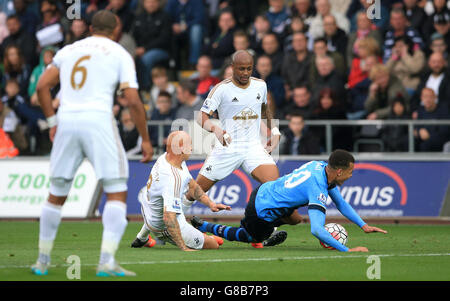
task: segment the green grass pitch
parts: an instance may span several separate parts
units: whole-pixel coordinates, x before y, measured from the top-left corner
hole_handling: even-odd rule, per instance
[[[379,259],[379,276],[382,281],[450,280],[450,227],[446,225],[412,225],[396,224],[377,225],[389,231],[386,235],[379,233],[365,234],[353,224],[343,224],[349,234],[348,247],[365,246],[369,248],[370,253],[343,253],[322,248],[310,232],[309,224],[280,227],[288,231],[288,238],[283,244],[275,247],[254,250],[249,244],[225,241],[219,250],[205,250],[194,252],[182,252],[172,245],[158,246],[151,248],[133,249],[129,246],[142,225],[138,222],[130,222],[117,253],[117,259],[124,267],[137,273],[137,277],[123,278],[99,278],[94,275],[98,260],[102,228],[101,222],[91,221],[70,222],[64,220],[60,226],[52,255],[52,267],[46,277],[32,275],[29,267],[37,258],[37,250],[39,226],[38,222],[26,221],[0,221],[0,281],[45,280],[68,280],[67,271],[70,266],[66,261],[70,255],[79,256],[81,263],[81,280],[107,280],[184,281],[315,281],[329,280],[376,281],[378,279],[368,279],[367,272],[375,261],[368,262],[369,255],[377,255]]]

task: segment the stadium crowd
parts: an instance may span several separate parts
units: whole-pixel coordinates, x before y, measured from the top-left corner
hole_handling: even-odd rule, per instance
[[[318,154],[325,151],[325,132],[323,127],[305,126],[305,120],[369,120],[450,119],[450,72],[448,65],[450,58],[450,1],[442,0],[139,0],[82,0],[78,11],[73,9],[73,1],[37,0],[0,0],[0,130],[0,158],[18,155],[48,155],[51,149],[46,120],[40,108],[35,89],[40,76],[59,48],[89,36],[90,17],[99,9],[113,10],[121,20],[121,33],[116,39],[135,59],[140,91],[149,120],[193,119],[212,87],[230,74],[231,55],[237,50],[245,49],[254,55],[254,76],[265,80],[276,110],[276,118],[289,121],[280,144],[280,154]],[[384,152],[408,151],[408,130],[406,126],[385,126],[333,127],[333,148],[353,149],[356,139],[367,137],[382,140]],[[440,125],[419,125],[414,128],[415,151],[440,152],[450,149],[450,126]],[[125,149],[131,155],[139,152],[139,135],[132,121],[124,99],[118,93],[113,110]],[[152,144],[160,147],[157,127],[150,126]],[[58,89],[54,90],[53,106],[58,107]],[[81,13],[72,20],[68,11]],[[168,125],[163,132],[165,139],[171,130]]]

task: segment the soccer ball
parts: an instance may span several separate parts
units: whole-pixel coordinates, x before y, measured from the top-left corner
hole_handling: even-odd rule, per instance
[[[327,231],[338,241],[344,245],[346,245],[348,239],[348,235],[347,232],[343,226],[339,224],[335,223],[329,223],[324,226]],[[320,244],[325,248],[330,249],[334,249],[334,248],[328,245],[321,241],[320,240]]]

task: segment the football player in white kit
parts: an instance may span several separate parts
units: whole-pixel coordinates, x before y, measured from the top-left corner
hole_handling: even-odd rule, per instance
[[[222,210],[231,210],[230,206],[214,203],[205,193],[192,177],[185,162],[192,152],[191,138],[188,133],[181,131],[175,131],[168,136],[166,152],[159,157],[152,169],[146,186],[141,189],[138,196],[144,221],[144,225],[130,247],[139,248],[143,246],[149,241],[148,236],[150,232],[158,240],[171,243],[177,246],[183,251],[189,251],[203,249],[217,249],[223,241],[221,238],[204,234],[187,222],[182,210],[182,199],[186,193],[210,208],[213,213]]]
[[[39,247],[39,256],[37,262],[32,267],[32,272],[37,275],[47,275],[50,262],[50,255],[61,219],[61,210],[69,192],[74,175],[85,157],[93,166],[97,177],[101,182],[107,197],[107,201],[102,215],[103,231],[99,264],[97,268],[97,276],[135,276],[134,272],[128,271],[119,266],[115,259],[115,254],[127,225],[126,208],[128,169],[128,162],[112,112],[112,107],[115,90],[118,85],[128,103],[131,115],[143,140],[142,144],[143,162],[149,162],[153,154],[146,123],[145,112],[137,90],[138,87],[133,59],[123,47],[113,41],[119,29],[116,15],[109,11],[104,10],[96,13],[92,20],[91,30],[92,36],[71,44],[58,51],[50,65],[39,80],[37,88],[38,97],[50,128],[50,138],[53,142],[50,163],[50,176],[51,180],[48,200],[43,206],[40,218]],[[61,86],[61,102],[56,116],[51,103],[50,89],[59,82]]]
[[[207,191],[218,181],[222,180],[241,166],[245,172],[261,183],[276,180],[279,176],[279,170],[270,153],[278,144],[281,136],[279,129],[272,126],[273,114],[271,100],[267,96],[267,86],[264,80],[251,77],[254,62],[253,57],[250,53],[244,50],[239,50],[233,54],[231,64],[233,72],[232,77],[224,80],[213,88],[204,102],[198,122],[205,130],[215,133],[218,140],[213,149],[205,161],[196,180],[203,190]],[[260,134],[262,121],[260,116],[265,113],[267,121],[267,126],[271,131],[271,138],[264,147],[261,143]],[[214,125],[210,120],[210,116],[217,110],[219,116],[221,127]],[[189,207],[193,202],[192,197],[184,201],[184,206]],[[254,247],[261,247],[261,244],[255,244]]]

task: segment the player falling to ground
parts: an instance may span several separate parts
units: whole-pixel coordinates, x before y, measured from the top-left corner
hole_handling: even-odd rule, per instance
[[[36,264],[32,266],[32,272],[37,275],[47,275],[50,262],[50,255],[61,219],[61,210],[69,192],[74,175],[85,157],[92,163],[97,177],[101,182],[107,197],[107,201],[102,215],[103,231],[100,259],[97,269],[97,276],[132,276],[136,274],[121,268],[115,260],[115,254],[127,225],[126,209],[128,162],[112,112],[113,97],[118,84],[127,100],[131,115],[142,138],[143,162],[150,162],[153,152],[147,129],[144,109],[138,93],[138,87],[133,59],[128,52],[113,40],[119,28],[116,15],[109,11],[104,10],[96,13],[93,18],[91,28],[92,36],[79,41],[65,47],[56,54],[51,65],[42,76],[37,87],[38,97],[50,128],[50,138],[53,142],[50,161],[50,173],[51,181],[49,198],[43,207],[40,219],[39,246],[39,256]],[[59,82],[61,86],[61,102],[57,116],[52,108],[50,90]]]
[[[204,129],[215,134],[218,140],[199,173],[197,181],[204,191],[208,191],[216,182],[222,180],[240,167],[260,183],[271,181],[279,178],[279,171],[273,159],[269,153],[278,145],[281,135],[277,127],[272,128],[273,115],[271,101],[267,96],[267,85],[263,80],[251,77],[253,69],[253,56],[243,49],[234,53],[232,57],[232,67],[233,73],[232,77],[224,80],[213,88],[204,102],[197,121]],[[271,138],[264,147],[261,143],[260,135],[261,125],[261,115],[265,113],[267,120],[267,126],[271,131]],[[220,127],[211,122],[210,117],[217,110],[220,121]],[[189,198],[182,203],[187,207],[191,207],[193,199]]]
[[[182,198],[186,193],[194,199],[209,207],[213,213],[222,210],[231,210],[230,206],[214,203],[205,193],[192,177],[185,162],[189,157],[192,151],[191,137],[186,132],[177,131],[171,133],[168,137],[166,152],[159,157],[152,169],[146,186],[140,190],[138,198],[141,204],[141,210],[144,220],[144,225],[130,247],[141,247],[149,242],[148,236],[150,232],[160,241],[172,243],[184,251],[189,251],[201,249],[217,249],[223,241],[220,237],[209,236],[199,231],[187,222],[182,210]]]
[[[215,224],[204,221],[194,216],[190,223],[203,232],[209,232],[231,241],[236,240],[244,242],[260,242],[266,240],[271,245],[281,244],[287,238],[287,233],[280,231],[271,236],[275,228],[284,224],[294,225],[298,223],[297,217],[291,218],[300,206],[308,206],[308,213],[311,225],[311,233],[321,241],[339,251],[364,252],[369,250],[365,247],[356,247],[350,249],[333,238],[329,232],[324,229],[326,212],[326,202],[329,195],[339,211],[348,219],[359,226],[365,233],[376,232],[388,233],[380,228],[370,226],[364,222],[349,204],[343,199],[337,186],[342,184],[352,176],[355,161],[353,156],[345,150],[335,150],[329,157],[328,162],[320,161],[310,161],[292,172],[274,181],[265,183],[253,191],[245,211],[245,215],[239,228]]]

